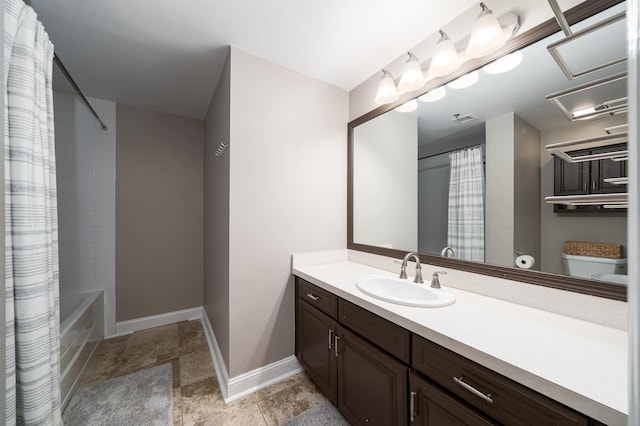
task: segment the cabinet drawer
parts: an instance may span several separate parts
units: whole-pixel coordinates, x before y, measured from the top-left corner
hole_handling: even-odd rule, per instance
[[[300,299],[304,300],[333,318],[333,319],[337,319],[338,310],[337,297],[331,293],[296,276],[296,281],[298,289],[297,295]]]
[[[388,352],[407,364],[410,362],[410,333],[401,327],[366,310],[340,298],[339,305],[339,322],[343,324],[370,341]]]
[[[423,338],[413,335],[413,367],[473,406],[500,422],[506,424],[515,425],[588,425],[588,419],[568,408],[519,384]],[[474,393],[473,389],[479,392]]]

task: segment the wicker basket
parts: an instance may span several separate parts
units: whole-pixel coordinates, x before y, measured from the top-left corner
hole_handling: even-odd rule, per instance
[[[564,250],[565,254],[575,255],[599,257],[617,259],[622,259],[622,245],[610,243],[587,242],[577,241],[565,241]]]

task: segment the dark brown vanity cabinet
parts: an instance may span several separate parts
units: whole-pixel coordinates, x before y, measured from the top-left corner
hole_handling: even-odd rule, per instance
[[[597,425],[594,421],[555,401],[401,327],[306,281],[296,277],[296,355],[310,377],[337,406],[344,417],[353,425],[435,425],[439,426],[476,425],[531,425],[578,426]]]
[[[586,426],[590,424],[588,418],[558,403],[453,352],[419,336],[413,335],[413,345],[412,364],[415,369],[446,389],[477,410],[501,424],[512,425],[529,425],[544,426],[576,425]]]
[[[415,374],[410,373],[410,420],[412,425],[423,426],[489,426],[498,424],[488,419],[461,402],[456,398],[451,396],[428,381]]]
[[[348,302],[339,299],[335,296],[303,280],[296,278],[296,356],[310,377],[332,402],[337,405],[342,414],[352,425],[406,425],[408,421],[407,412],[408,366],[374,345],[368,337],[374,341],[387,340],[390,333],[395,336],[394,332],[400,332],[399,345],[391,345],[396,349],[402,346],[400,350],[408,357],[410,340],[407,331]]]
[[[337,405],[337,359],[334,353],[334,336],[337,326],[337,321],[306,302],[300,300],[297,304],[296,314],[297,318],[296,335],[297,357],[309,376],[319,388],[333,403]]]

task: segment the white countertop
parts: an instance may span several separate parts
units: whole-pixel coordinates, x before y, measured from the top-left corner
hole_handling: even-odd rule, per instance
[[[350,261],[342,261],[317,265],[293,265],[292,273],[436,343],[441,345],[572,408],[609,425],[626,425],[628,410],[628,369],[627,332],[617,329],[453,288],[447,288],[456,295],[456,304],[440,308],[422,308],[402,306],[378,300],[361,292],[355,285],[358,278],[370,274],[395,275],[390,272]]]

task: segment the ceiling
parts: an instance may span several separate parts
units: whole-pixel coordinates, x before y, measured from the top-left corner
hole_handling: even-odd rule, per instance
[[[204,117],[219,78],[230,45],[285,67],[349,91],[461,13],[476,4],[475,0],[440,1],[433,0],[158,0],[153,2],[140,0],[77,1],[67,0],[31,0],[32,4],[55,46],[55,51],[86,96],[103,99],[147,109],[200,119]]]

